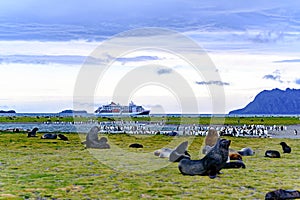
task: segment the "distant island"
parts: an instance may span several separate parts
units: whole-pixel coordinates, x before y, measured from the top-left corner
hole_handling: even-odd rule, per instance
[[[68,109],[70,110],[64,110],[59,113],[61,114],[87,114],[87,111],[83,110],[72,110]]]
[[[5,110],[0,110],[0,113],[15,113],[17,112],[13,110],[3,111]]]
[[[292,89],[288,88],[285,90],[281,90],[277,88],[275,89],[269,90],[265,90],[259,93],[252,102],[251,101],[248,105],[241,109],[234,110],[229,112],[229,115],[249,114],[253,115],[254,114],[258,114],[281,115],[291,115],[300,114],[300,89]]]

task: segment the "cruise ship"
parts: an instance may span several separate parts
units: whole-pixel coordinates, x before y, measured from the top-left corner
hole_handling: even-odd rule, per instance
[[[132,102],[131,101],[127,107],[127,105],[125,106],[112,102],[111,103],[107,105],[103,105],[98,108],[95,112],[96,115],[103,116],[110,116],[115,115],[113,116],[124,115],[130,116],[139,115],[149,115],[150,111],[145,109],[141,106],[137,105]]]

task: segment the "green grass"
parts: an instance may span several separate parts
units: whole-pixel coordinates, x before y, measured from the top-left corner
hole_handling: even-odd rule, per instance
[[[170,163],[166,160],[154,156],[153,151],[162,147],[174,147],[182,141],[189,140],[189,150],[193,158],[203,157],[199,154],[204,138],[202,137],[181,137],[153,136],[106,135],[113,149],[105,150],[87,150],[81,143],[78,134],[66,134],[71,140],[67,142],[59,140],[42,140],[38,138],[27,138],[25,134],[0,133],[0,199],[35,199],[41,197],[51,199],[55,198],[60,199],[263,199],[266,192],[277,189],[300,189],[300,167],[299,163],[300,153],[299,139],[284,139],[232,138],[231,148],[236,149],[249,146],[253,148],[256,152],[255,156],[243,158],[247,169],[232,169],[222,170],[223,174],[219,175],[216,179],[210,179],[206,176],[182,176],[177,167],[177,163]],[[285,154],[279,159],[264,158],[264,150],[271,149],[282,151],[279,142],[286,141],[293,149],[291,154]],[[143,149],[129,149],[128,145],[135,142],[145,145]]]
[[[117,121],[122,120],[126,121],[153,122],[164,122],[167,124],[217,124],[240,125],[246,124],[248,125],[252,124],[275,125],[287,125],[300,124],[300,120],[299,117],[225,117],[227,118],[215,117],[212,118],[208,117],[174,117],[170,116],[166,117],[151,117],[153,116],[145,117],[112,117],[114,118],[106,117],[80,117],[76,116],[75,118],[71,117],[67,117],[51,116],[45,117],[37,116],[39,117],[25,116],[12,116],[8,117],[0,116],[0,123],[10,123],[15,122],[26,123],[31,122],[35,123],[50,122],[69,122],[78,121],[87,122],[92,120],[100,122],[105,121]]]

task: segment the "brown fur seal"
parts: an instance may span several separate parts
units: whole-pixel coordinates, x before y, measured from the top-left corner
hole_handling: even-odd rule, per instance
[[[100,129],[99,127],[95,126],[91,128],[86,137],[86,141],[82,143],[86,144],[86,147],[89,148],[107,149],[111,148],[109,144],[107,144],[107,138],[103,137],[99,139],[101,140],[98,139],[98,133]]]
[[[209,153],[205,155],[205,157],[199,160],[182,159],[179,163],[178,167],[180,172],[184,175],[209,175],[210,178],[215,178],[217,174],[221,169],[225,166],[228,159],[229,151],[229,146],[231,142],[230,140],[222,139],[218,139],[217,143],[214,146]]]
[[[242,157],[239,153],[231,152],[230,151],[229,156],[230,160],[242,160]]]
[[[219,139],[219,135],[217,131],[214,129],[209,129],[208,134],[206,136],[205,141],[205,145],[214,146],[218,140]]]
[[[212,148],[216,143],[219,138],[219,136],[218,132],[214,129],[209,129],[209,130],[205,138],[205,145],[203,149],[202,148],[202,153],[205,154],[207,154]]]

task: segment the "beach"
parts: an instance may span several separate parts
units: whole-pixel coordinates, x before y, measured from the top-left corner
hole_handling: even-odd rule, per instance
[[[277,138],[287,138],[296,139],[300,139],[300,125],[288,125],[287,127],[286,125],[286,130],[280,131],[271,131],[268,133],[272,136],[270,137]],[[298,134],[296,136],[294,132],[294,131],[297,130]]]

